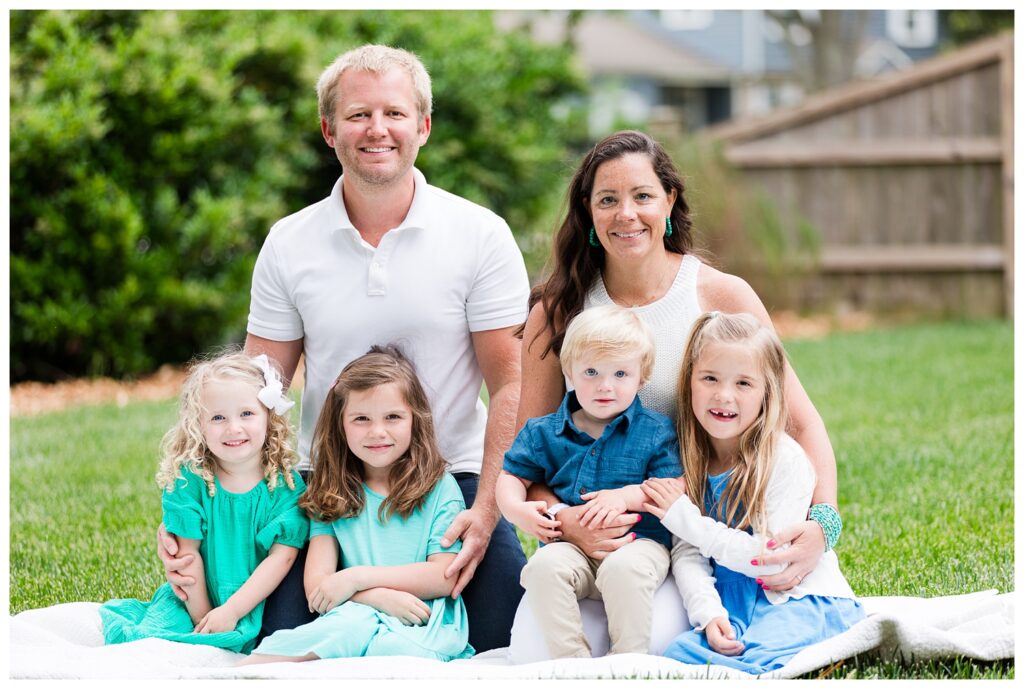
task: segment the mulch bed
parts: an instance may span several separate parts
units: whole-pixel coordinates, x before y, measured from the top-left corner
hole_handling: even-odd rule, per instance
[[[169,399],[175,397],[185,376],[185,368],[164,365],[155,374],[133,381],[119,381],[107,378],[79,379],[50,384],[34,382],[19,383],[10,388],[10,416],[27,416],[63,410],[74,406],[113,403],[122,406],[138,401]],[[791,312],[778,312],[771,316],[782,339],[818,339],[835,330],[865,330],[875,323],[870,316],[860,313],[851,313],[840,317],[828,316],[803,317]],[[301,364],[292,385],[301,385]]]

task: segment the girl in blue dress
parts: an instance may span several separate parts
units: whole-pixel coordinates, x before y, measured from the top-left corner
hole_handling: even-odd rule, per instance
[[[186,643],[212,645],[238,652],[250,651],[260,630],[264,601],[285,576],[308,537],[308,520],[297,502],[305,484],[293,467],[299,461],[290,444],[291,431],[285,414],[294,403],[284,396],[282,382],[264,354],[254,358],[238,352],[195,363],[182,387],[178,421],[163,439],[163,457],[156,480],[163,489],[163,525],[179,539],[179,557],[191,556],[191,563],[181,571],[195,582],[182,587],[187,599],[179,601],[168,582],[159,588],[149,602],[127,599],[109,600],[99,610],[107,645],[154,637]]]
[[[788,592],[769,591],[759,577],[785,569],[758,565],[766,547],[773,547],[772,534],[806,519],[816,481],[809,459],[799,445],[787,434],[784,399],[785,353],[775,333],[748,314],[727,315],[712,311],[698,318],[691,331],[680,376],[677,427],[683,454],[684,476],[679,479],[650,479],[642,486],[649,502],[646,506],[679,540],[673,550],[673,572],[694,629],[678,636],[663,654],[688,664],[717,664],[759,675],[782,667],[802,649],[846,630],[865,616],[840,570],[834,550],[827,550],[813,571]]]
[[[315,465],[302,505],[313,519],[304,580],[310,612],[321,614],[314,622],[268,636],[242,664],[385,655],[420,656],[444,661],[473,656],[462,598],[450,596],[456,580],[443,575],[462,545],[457,541],[447,548],[440,544],[445,531],[465,506],[457,481],[445,471],[445,462],[436,443],[428,399],[409,361],[394,347],[376,347],[344,368],[329,393],[314,430],[312,449]]]

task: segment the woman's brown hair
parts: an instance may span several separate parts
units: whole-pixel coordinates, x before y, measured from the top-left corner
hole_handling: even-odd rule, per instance
[[[352,392],[368,390],[385,384],[396,384],[412,415],[411,443],[407,453],[391,465],[389,476],[389,494],[380,507],[378,518],[382,523],[395,514],[405,518],[422,505],[424,499],[444,474],[446,464],[437,445],[429,401],[412,365],[397,347],[389,346],[373,346],[367,353],[345,366],[329,392],[317,422],[312,440],[311,455],[315,464],[306,491],[299,503],[311,518],[324,522],[357,516],[365,506],[363,483],[365,476],[362,462],[349,448],[343,425],[343,412]]]
[[[666,193],[676,192],[676,199],[670,215],[674,232],[663,240],[667,250],[681,255],[693,250],[692,223],[684,194],[683,182],[669,155],[657,141],[643,132],[628,130],[614,133],[600,141],[583,159],[573,176],[566,195],[567,214],[555,236],[549,266],[549,278],[531,291],[529,306],[531,310],[537,302],[543,302],[550,339],[542,358],[553,352],[559,354],[567,325],[571,319],[581,311],[588,291],[599,276],[604,265],[604,249],[590,245],[588,237],[593,221],[589,204],[597,169],[603,164],[630,154],[642,154],[647,156]]]

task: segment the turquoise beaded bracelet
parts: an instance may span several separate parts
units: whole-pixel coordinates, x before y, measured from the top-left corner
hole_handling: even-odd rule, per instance
[[[809,518],[819,524],[823,531],[826,542],[826,551],[834,549],[842,531],[842,521],[837,509],[832,505],[825,503],[819,503],[811,506],[809,513]]]

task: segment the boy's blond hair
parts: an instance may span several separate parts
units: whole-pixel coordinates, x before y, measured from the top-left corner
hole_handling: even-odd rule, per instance
[[[586,309],[571,320],[566,331],[560,354],[560,362],[564,373],[568,375],[576,362],[588,356],[598,359],[620,359],[639,357],[641,364],[641,385],[650,379],[654,363],[655,347],[653,336],[647,325],[633,311],[612,304]]]

